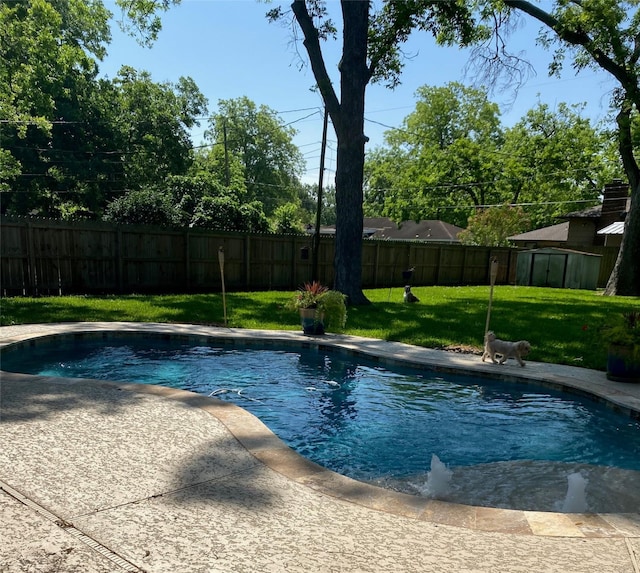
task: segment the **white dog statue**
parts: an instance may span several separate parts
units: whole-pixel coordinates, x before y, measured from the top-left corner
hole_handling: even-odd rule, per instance
[[[498,339],[492,331],[488,331],[485,337],[484,351],[482,357],[483,363],[486,358],[490,358],[493,363],[504,364],[508,358],[515,358],[521,367],[526,366],[522,358],[530,352],[531,347],[529,342],[525,340],[514,342],[505,341]],[[500,356],[499,360],[496,360],[496,355]]]

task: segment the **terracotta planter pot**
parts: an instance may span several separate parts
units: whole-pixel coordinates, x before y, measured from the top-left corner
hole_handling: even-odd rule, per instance
[[[609,380],[623,382],[640,382],[640,357],[634,355],[634,349],[631,347],[616,345],[609,345],[607,364],[607,377]]]
[[[300,314],[301,322],[304,334],[320,335],[325,334],[324,325],[323,321],[324,317],[323,313],[320,313],[318,317],[316,314],[316,309],[310,308],[305,309],[300,309]]]

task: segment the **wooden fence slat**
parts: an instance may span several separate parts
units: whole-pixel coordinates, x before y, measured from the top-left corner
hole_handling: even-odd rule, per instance
[[[255,235],[194,229],[166,229],[155,227],[113,225],[100,222],[70,222],[1,217],[0,222],[0,292],[1,296],[88,293],[185,292],[221,292],[221,282],[217,250],[222,246],[225,252],[225,285],[230,290],[294,290],[311,278],[311,237],[306,235]],[[403,270],[414,268],[410,281],[412,285],[441,285],[488,284],[490,259],[497,257],[500,263],[496,284],[515,284],[517,249],[477,247],[414,241],[397,241],[366,239],[363,243],[362,284],[364,288],[382,288],[404,286]],[[333,287],[334,274],[333,265],[334,237],[322,236],[318,253],[318,272],[321,282]],[[591,251],[602,255],[598,287],[604,287],[617,258],[617,247],[593,247]]]

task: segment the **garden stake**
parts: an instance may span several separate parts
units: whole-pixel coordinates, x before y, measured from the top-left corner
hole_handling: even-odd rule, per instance
[[[490,317],[492,305],[493,294],[493,290],[497,275],[498,269],[498,259],[494,257],[491,261],[490,272],[490,292],[488,309],[483,340],[486,340],[486,336],[489,329]]]
[[[219,248],[218,255],[220,270],[221,274],[222,290],[223,302],[224,322],[225,328],[227,325],[226,297],[225,289],[224,272],[224,249],[221,245]]]

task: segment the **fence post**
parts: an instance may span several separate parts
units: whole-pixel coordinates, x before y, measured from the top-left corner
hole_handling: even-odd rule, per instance
[[[291,234],[291,255],[290,278],[287,282],[292,288],[296,288],[291,285],[294,285],[295,281],[297,266],[298,255],[297,250],[297,238],[295,234]]]
[[[122,251],[123,247],[122,240],[122,229],[118,226],[116,229],[115,254],[116,258],[115,263],[116,268],[117,284],[118,290],[121,294],[124,290],[123,263],[123,256]]]
[[[466,281],[466,277],[465,273],[467,265],[468,252],[469,248],[468,246],[464,246],[463,249],[463,256],[462,269],[460,283],[463,285],[467,284]]]
[[[436,286],[440,286],[441,278],[441,271],[440,273],[442,266],[442,257],[443,251],[442,247],[438,247],[438,260],[436,274]]]
[[[190,249],[190,240],[189,227],[186,227],[184,234],[184,243],[185,241],[184,249],[185,269],[184,273],[186,278],[186,288],[188,292],[191,292],[191,272]]]
[[[250,260],[250,250],[251,252],[250,243],[250,235],[246,233],[244,240],[244,263],[245,285],[246,290],[250,290],[251,277],[251,273],[250,271],[251,267]]]
[[[27,238],[27,245],[28,254],[27,252],[29,273],[29,289],[32,295],[37,297],[38,285],[36,265],[35,246],[33,235],[33,228],[30,222],[26,222]]]
[[[375,249],[374,262],[374,274],[373,279],[374,287],[378,286],[379,269],[380,247],[380,243],[376,243]]]

